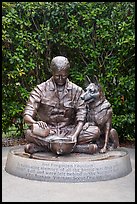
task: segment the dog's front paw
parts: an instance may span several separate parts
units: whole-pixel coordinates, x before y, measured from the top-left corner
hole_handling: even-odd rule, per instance
[[[104,147],[98,152],[102,153],[106,153],[106,148]]]

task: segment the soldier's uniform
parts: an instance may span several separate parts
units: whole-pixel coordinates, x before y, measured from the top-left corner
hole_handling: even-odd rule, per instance
[[[84,92],[82,88],[71,82],[67,78],[66,82],[65,87],[63,92],[59,93],[54,82],[53,77],[48,80],[38,85],[34,89],[31,93],[28,101],[24,111],[24,115],[30,115],[34,119],[40,120],[45,122],[52,131],[52,134],[50,134],[46,137],[41,137],[33,134],[31,130],[27,130],[25,134],[27,141],[36,144],[40,146],[47,146],[50,140],[56,137],[66,137],[71,134],[73,134],[75,127],[79,121],[85,121],[86,115],[86,106],[84,102],[80,96]],[[99,137],[99,131],[98,127],[94,126],[89,126],[88,128],[81,131],[79,135],[77,144],[86,144],[93,141]]]

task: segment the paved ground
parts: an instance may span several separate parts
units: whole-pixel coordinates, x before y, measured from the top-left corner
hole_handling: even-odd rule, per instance
[[[44,182],[24,179],[8,174],[5,170],[5,165],[7,157],[8,152],[11,147],[3,147],[2,150],[2,202],[135,202],[135,148],[124,148],[130,153],[130,157],[132,166],[132,172],[124,177],[107,181],[103,181],[86,183],[60,183]]]

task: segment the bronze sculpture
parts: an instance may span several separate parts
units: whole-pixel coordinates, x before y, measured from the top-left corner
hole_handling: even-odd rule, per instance
[[[69,81],[68,76],[69,74],[70,64],[67,58],[62,56],[58,56],[52,59],[50,68],[52,72],[52,77],[46,81],[36,86],[31,93],[24,111],[24,121],[30,125],[30,129],[26,130],[25,134],[26,140],[30,143],[26,145],[24,149],[26,153],[32,154],[36,152],[43,151],[45,152],[55,150],[57,154],[67,153],[64,145],[63,151],[56,146],[53,149],[54,141],[61,140],[56,144],[62,145],[64,139],[71,144],[72,141],[72,152],[88,153],[92,154],[98,152],[98,146],[96,143],[100,135],[100,131],[99,127],[95,125],[91,125],[87,126],[85,122],[86,118],[86,105],[81,97],[84,92],[82,88],[73,83]],[[56,147],[59,149],[56,151]]]
[[[101,87],[97,80],[93,83],[90,81],[85,91],[80,87],[68,80],[68,77],[70,66],[68,59],[62,56],[58,56],[52,59],[51,64],[52,77],[46,81],[36,86],[31,92],[26,106],[24,112],[24,121],[30,125],[30,128],[25,131],[25,136],[28,143],[23,147],[10,151],[6,165],[6,171],[11,174],[30,179],[46,181],[69,182],[86,182],[112,179],[126,175],[131,172],[132,168],[130,163],[129,156],[126,151],[109,151],[105,154],[98,154],[101,153],[105,153],[106,150],[119,147],[118,135],[115,129],[112,128],[112,109],[110,104],[105,97]]]

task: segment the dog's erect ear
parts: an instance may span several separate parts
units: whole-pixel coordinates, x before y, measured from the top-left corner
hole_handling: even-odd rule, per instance
[[[86,79],[89,84],[91,83],[91,82],[90,78],[86,75]]]
[[[98,79],[96,75],[94,75],[93,79],[93,83],[96,83],[94,84],[99,85],[99,83]]]
[[[87,87],[91,82],[90,78],[86,75],[85,82],[84,81],[84,86]]]
[[[93,83],[96,83],[94,84],[98,86],[100,91],[102,92],[102,89],[103,91],[101,84],[100,84],[96,75],[94,75],[93,79]],[[104,93],[102,93],[102,94],[103,94]]]

